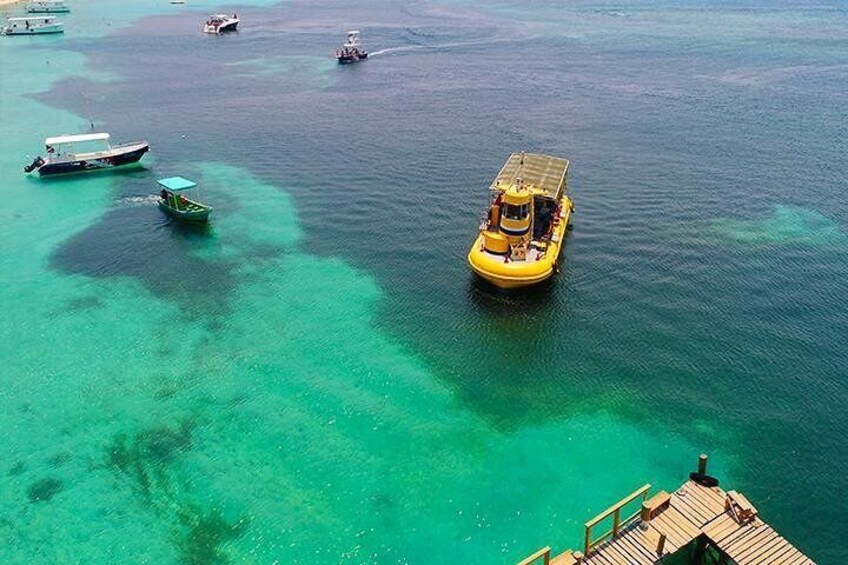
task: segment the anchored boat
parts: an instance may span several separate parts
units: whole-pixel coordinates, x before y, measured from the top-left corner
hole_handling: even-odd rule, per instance
[[[142,141],[112,146],[110,142],[110,135],[106,133],[87,134],[52,137],[45,140],[46,157],[37,156],[32,163],[24,168],[25,173],[36,171],[42,176],[54,174],[70,173],[113,168],[138,162],[149,149],[149,145],[146,141]],[[100,148],[93,151],[77,152],[76,145],[95,142]]]
[[[24,35],[47,34],[64,33],[63,24],[56,21],[56,17],[32,16],[28,17],[15,17],[7,18],[7,25],[0,29],[0,34],[5,35]]]
[[[70,8],[64,3],[64,0],[39,0],[30,2],[26,6],[26,11],[29,13],[65,13],[70,12]]]
[[[468,261],[473,271],[496,286],[503,288],[513,288],[531,285],[544,281],[553,274],[573,207],[572,201],[566,194],[566,179],[569,162],[562,158],[521,152],[511,155],[490,187],[492,198],[488,212],[479,229],[479,233],[468,254]]]
[[[162,188],[159,194],[158,205],[163,211],[178,220],[189,222],[206,222],[213,208],[195,200],[185,197],[186,191],[196,190],[197,184],[193,181],[180,177],[170,177],[165,179],[161,179],[157,182]]]
[[[210,16],[204,25],[203,32],[213,34],[217,34],[237,31],[237,27],[240,22],[236,14],[229,15],[225,14],[215,14]]]
[[[357,62],[368,58],[368,54],[361,46],[359,38],[359,31],[355,30],[348,31],[346,42],[342,46],[333,53],[340,64],[348,64]]]

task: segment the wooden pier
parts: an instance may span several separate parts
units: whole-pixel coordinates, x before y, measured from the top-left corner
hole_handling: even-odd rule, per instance
[[[781,565],[805,565],[814,563],[757,516],[757,510],[744,496],[734,491],[725,492],[717,486],[718,481],[706,475],[707,457],[701,455],[697,472],[673,494],[662,491],[649,498],[650,485],[644,486],[586,523],[583,551],[568,551],[552,557],[550,547],[543,548],[521,561],[519,565],[542,563],[547,565],[650,565],[662,562],[674,554],[676,564],[688,556],[688,562],[696,564]],[[611,519],[611,530],[593,539],[593,529]],[[622,517],[623,512],[641,499],[641,506],[636,512]]]

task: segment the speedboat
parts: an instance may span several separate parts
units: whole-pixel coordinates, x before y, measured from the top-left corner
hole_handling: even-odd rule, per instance
[[[359,31],[355,30],[351,30],[347,34],[346,42],[342,46],[334,52],[334,56],[340,64],[348,64],[357,62],[368,58],[368,53],[361,46],[359,38]]]
[[[185,196],[186,191],[195,190],[197,185],[194,181],[180,177],[170,177],[156,181],[162,188],[159,193],[158,206],[166,213],[178,220],[189,222],[206,222],[213,208],[194,199],[190,199]]]
[[[64,4],[64,0],[38,0],[29,2],[26,6],[26,11],[29,13],[65,13],[70,12],[70,8]]]
[[[216,34],[227,32],[237,31],[237,27],[240,22],[236,14],[229,15],[223,14],[215,14],[210,16],[204,25],[203,32],[207,33]]]
[[[46,157],[37,156],[32,163],[23,169],[27,174],[36,171],[42,176],[56,174],[80,172],[113,168],[138,162],[149,149],[149,144],[145,141],[141,141],[117,145],[110,145],[110,133],[94,133],[88,134],[62,136],[47,138],[45,142]],[[76,145],[88,143],[96,143],[99,147],[83,152],[77,152]]]
[[[554,273],[571,213],[575,210],[572,201],[565,193],[569,162],[565,159],[539,154],[522,153],[511,155],[490,187],[492,195],[488,211],[480,226],[478,235],[468,254],[467,260],[472,270],[478,275],[496,286],[507,289],[528,286],[544,281]]]
[[[27,35],[44,34],[63,33],[64,31],[62,23],[55,21],[56,17],[33,16],[28,17],[15,17],[7,18],[7,25],[0,29],[0,34],[7,35]]]

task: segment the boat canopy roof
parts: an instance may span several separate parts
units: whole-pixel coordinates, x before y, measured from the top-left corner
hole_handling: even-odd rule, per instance
[[[349,35],[357,35],[361,32],[358,30],[351,30],[346,33]]]
[[[53,145],[84,142],[91,141],[108,141],[110,138],[110,134],[106,133],[95,133],[93,134],[85,134],[61,136],[48,138],[45,141],[45,145]]]
[[[512,153],[489,188],[494,191],[503,191],[513,185],[521,184],[528,189],[535,189],[543,195],[556,199],[560,198],[564,190],[569,161],[565,159],[546,155],[520,152],[522,153]]]
[[[7,21],[24,21],[43,20],[47,21],[48,20],[55,20],[56,18],[55,16],[51,16],[33,15],[34,16],[22,17],[13,17],[7,18]]]
[[[196,183],[188,179],[178,176],[157,180],[158,184],[171,191],[176,192],[189,189],[195,187]]]

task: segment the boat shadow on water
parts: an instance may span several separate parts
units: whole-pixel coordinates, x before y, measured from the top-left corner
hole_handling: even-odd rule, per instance
[[[204,239],[213,237],[215,233],[212,224],[208,222],[184,222],[162,213],[162,219],[157,228],[170,230],[175,237],[182,237],[186,239],[202,238]]]
[[[498,287],[479,276],[473,275],[468,282],[467,293],[469,300],[476,308],[489,314],[511,316],[517,313],[532,313],[544,309],[551,303],[559,274],[555,275],[544,281],[533,286],[517,289],[503,289]]]

